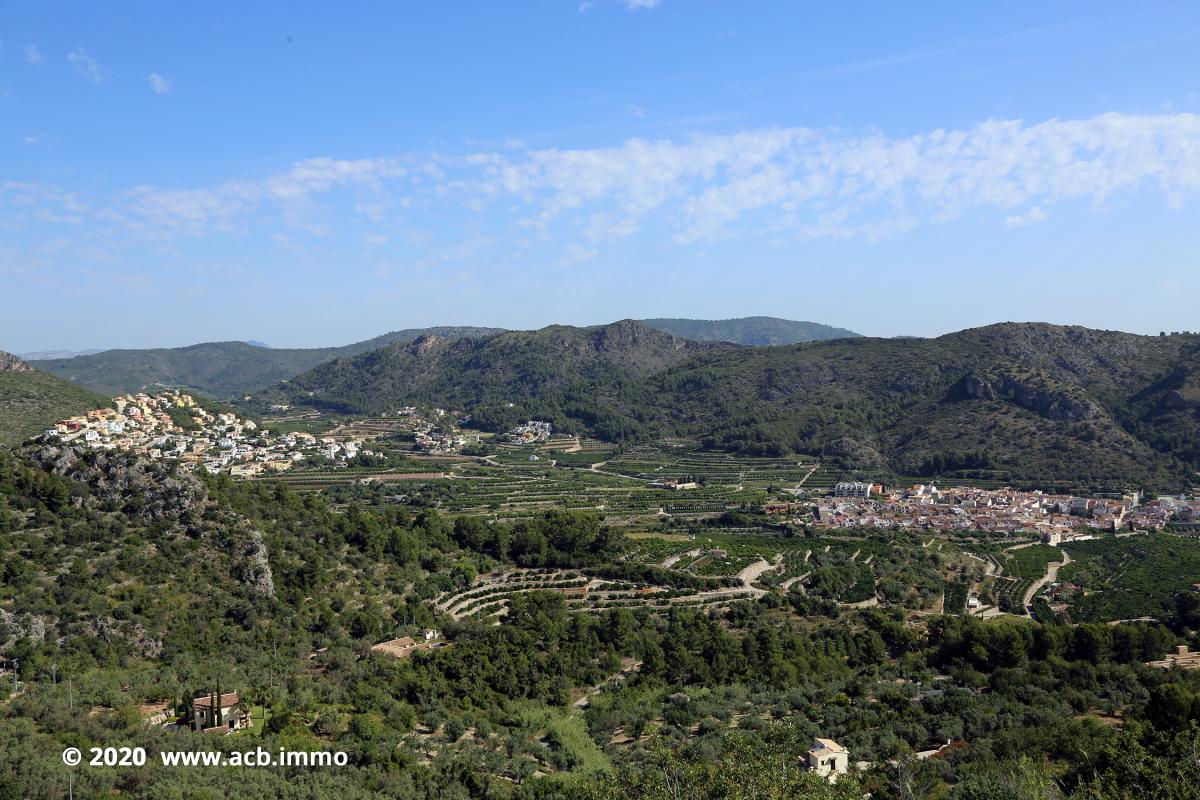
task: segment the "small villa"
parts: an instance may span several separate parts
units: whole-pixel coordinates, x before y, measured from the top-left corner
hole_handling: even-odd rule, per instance
[[[227,733],[250,727],[252,723],[249,713],[241,701],[240,694],[236,691],[222,694],[218,697],[215,693],[194,698],[192,702],[192,725],[194,729],[208,733]]]
[[[808,768],[831,782],[836,781],[839,776],[847,773],[849,769],[849,751],[831,739],[815,738],[813,746],[808,750],[807,755]]]

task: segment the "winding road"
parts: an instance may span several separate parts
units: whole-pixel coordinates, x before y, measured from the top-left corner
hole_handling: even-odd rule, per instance
[[[1025,593],[1022,604],[1028,617],[1033,618],[1032,601],[1042,587],[1056,580],[1059,569],[1072,562],[1066,550],[1062,550],[1064,560],[1060,562],[1052,562],[1047,565],[1047,572],[1043,577],[1031,584]]]

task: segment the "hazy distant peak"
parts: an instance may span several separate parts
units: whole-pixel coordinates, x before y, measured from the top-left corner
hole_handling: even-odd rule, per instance
[[[87,349],[82,351],[64,350],[53,350],[29,352],[18,354],[20,358],[30,361],[72,358],[78,356],[92,355],[103,352],[103,349]]]
[[[660,318],[641,320],[644,324],[671,334],[696,341],[722,341],[751,346],[763,346],[780,345],[855,337],[860,335],[850,330],[814,322],[789,320],[775,317],[754,316],[750,317],[718,320],[704,320],[681,318]]]

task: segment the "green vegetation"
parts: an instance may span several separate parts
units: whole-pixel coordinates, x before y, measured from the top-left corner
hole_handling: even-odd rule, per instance
[[[108,399],[76,386],[70,382],[36,370],[24,371],[0,371],[0,446],[14,444],[39,433],[62,418],[107,405]]]
[[[133,349],[113,349],[90,355],[37,361],[39,368],[93,390],[110,395],[141,391],[157,385],[185,388],[213,398],[234,398],[291,377],[325,362],[359,354],[397,342],[405,342],[430,333],[446,337],[493,335],[501,331],[489,328],[447,327],[397,331],[342,347],[295,349],[261,347],[237,341],[203,343],[179,348]]]
[[[968,587],[997,588],[980,559],[996,559],[1013,578],[1033,581],[1063,550],[1039,545],[1013,549],[1014,538],[870,531],[818,536],[800,526],[771,523],[751,507],[697,512],[623,534],[593,508],[530,508],[502,519],[381,500],[369,484],[298,493],[281,481],[235,481],[114,452],[50,445],[0,451],[0,657],[17,660],[16,690],[0,708],[0,797],[65,797],[64,746],[144,746],[151,754],[146,767],[77,770],[75,796],[142,798],[444,799],[777,798],[915,800],[1127,800],[1182,800],[1196,795],[1192,749],[1200,740],[1200,671],[1154,669],[1143,664],[1200,635],[1200,599],[1187,589],[1200,542],[1146,535],[1066,545],[1080,580],[1102,598],[1121,586],[1160,593],[1160,622],[1111,624],[1097,605],[1092,623],[1068,624],[1056,614],[983,620],[960,616]],[[512,470],[527,482],[545,472],[587,482],[590,491],[633,485],[681,504],[708,505],[690,492],[755,492],[769,498],[776,481],[814,475],[812,468],[769,458],[744,459],[680,448],[618,453],[610,475],[525,461],[501,450],[501,468],[463,462],[464,484],[469,470]],[[347,752],[349,765],[327,770],[173,769],[158,764],[159,750],[234,749],[266,747]],[[170,712],[187,712],[189,699],[235,689],[255,711],[256,729],[230,738],[144,724],[138,706],[165,701]],[[831,786],[799,769],[813,736],[833,738],[870,767]],[[394,656],[370,645],[437,627],[446,646]],[[695,476],[702,488],[678,492],[644,488],[650,476]],[[948,744],[936,759],[915,757]]]
[[[1062,551],[1052,546],[1036,544],[1023,547],[1011,548],[1001,553],[997,559],[1004,571],[1005,580],[998,581],[997,593],[1000,610],[1023,615],[1025,611],[1022,602],[1025,592],[1033,582],[1043,577],[1046,573],[1048,563],[1064,561]]]
[[[375,414],[406,404],[428,404],[468,411],[485,430],[504,430],[527,418],[548,420],[557,432],[587,434],[625,447],[671,437],[689,437],[708,449],[775,457],[801,452],[880,479],[914,476],[1091,493],[1138,487],[1176,491],[1188,487],[1200,462],[1200,430],[1191,383],[1200,372],[1200,336],[1188,334],[1155,337],[1035,324],[996,325],[929,339],[849,339],[753,349],[679,341],[640,323],[625,321],[596,328],[551,327],[533,332],[511,332],[480,340],[423,340],[328,363],[263,393],[259,400]]]
[[[1069,603],[1070,619],[1081,621],[1131,619],[1146,616],[1164,619],[1174,606],[1174,598],[1181,594],[1187,595],[1193,584],[1200,580],[1200,540],[1164,535],[1117,537],[1070,543],[1065,546],[1073,562],[1059,571],[1058,580],[1082,585],[1082,591]]]

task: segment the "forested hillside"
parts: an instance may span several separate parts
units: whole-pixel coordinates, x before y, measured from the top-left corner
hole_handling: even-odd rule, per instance
[[[901,609],[856,609],[798,591],[772,591],[707,612],[703,608],[571,610],[560,593],[535,590],[511,597],[502,624],[443,616],[432,598],[520,563],[583,567],[617,562],[627,545],[588,512],[557,512],[510,525],[449,518],[396,506],[331,507],[320,495],[299,496],[270,483],[236,483],[122,455],[62,447],[33,447],[0,453],[0,651],[18,671],[1,682],[0,734],[0,797],[64,798],[69,780],[60,756],[64,746],[137,746],[150,754],[145,767],[79,768],[73,777],[77,797],[272,799],[583,798],[760,798],[921,800],[1116,800],[1193,798],[1198,775],[1188,758],[1200,735],[1200,673],[1143,667],[1181,641],[1195,641],[1196,615],[1163,611],[1163,624],[1045,624],[1013,618],[987,622],[946,616],[907,620]],[[160,750],[245,750],[345,751],[348,765],[329,769],[186,769],[161,765]],[[160,702],[171,719],[193,697],[217,690],[237,690],[252,708],[254,729],[228,737],[168,730],[144,718]],[[799,768],[814,735],[834,738],[867,766],[832,786]],[[450,646],[400,659],[370,651],[370,644],[437,625]],[[916,752],[944,747],[938,757],[919,761]]]
[[[40,369],[65,378],[93,391],[111,395],[138,391],[156,385],[187,388],[217,399],[235,397],[288,378],[329,360],[365,352],[396,342],[406,342],[428,333],[450,338],[465,336],[489,336],[501,332],[496,328],[440,327],[436,328],[401,330],[345,346],[307,349],[267,348],[237,341],[203,343],[180,348],[114,349],[72,358],[41,360],[37,362]]]
[[[512,331],[484,339],[453,340],[429,335],[408,343],[400,343],[353,358],[334,360],[259,395],[261,403],[278,399],[340,411],[379,413],[415,402],[429,402],[469,411],[486,426],[501,427],[532,417],[554,420],[559,427],[586,427],[611,438],[637,437],[643,421],[656,413],[645,394],[645,380],[671,366],[681,364],[697,353],[736,348],[732,344],[691,342],[631,320],[590,328],[552,326],[535,331]]]
[[[884,476],[958,473],[1001,480],[1117,490],[1133,486],[1177,490],[1194,484],[1200,454],[1200,336],[1188,333],[1154,337],[1041,324],[1001,324],[928,339],[855,338],[778,347],[747,348],[687,342],[628,321],[593,329],[551,328],[454,343],[430,338],[326,364],[264,393],[263,397],[347,412],[377,413],[413,403],[431,403],[470,412],[485,427],[502,428],[529,417],[550,420],[559,430],[584,432],[625,444],[665,436],[695,436],[711,447],[771,455],[801,453],[831,459]]]
[[[62,379],[33,368],[11,354],[0,351],[0,446],[16,443],[41,431],[58,420],[106,404],[105,398]]]

